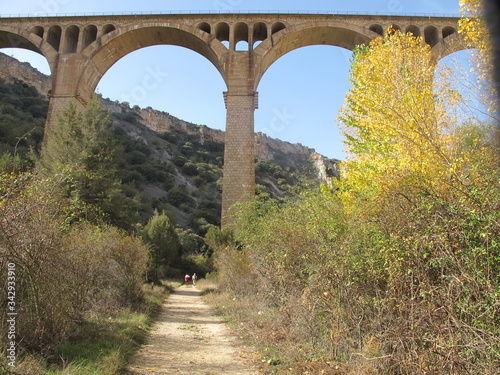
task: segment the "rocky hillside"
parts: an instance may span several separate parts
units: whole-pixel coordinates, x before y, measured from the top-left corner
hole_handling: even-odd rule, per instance
[[[188,134],[198,135],[201,143],[205,140],[224,143],[224,131],[213,129],[203,125],[197,125],[179,119],[167,113],[155,110],[150,107],[147,108],[139,110],[142,124],[151,129],[159,133],[174,130],[172,129],[180,130]],[[261,132],[255,134],[255,148],[256,158],[260,160],[273,160],[278,153],[294,155],[302,155],[306,158],[310,158],[316,165],[321,166],[322,169],[335,168],[336,160],[329,159],[315,152],[315,150],[300,144],[294,144],[271,138]]]
[[[316,153],[314,149],[298,144],[294,144],[269,137],[262,133],[256,133],[256,145],[255,150],[257,159],[271,161],[279,154],[301,155],[311,160],[318,170],[318,178],[324,183],[327,175],[336,174],[336,167],[338,160],[327,158],[320,154]],[[150,107],[143,109],[135,107],[140,117],[139,122],[148,128],[158,133],[175,130],[198,136],[202,144],[205,140],[220,142],[224,142],[224,131],[212,129],[202,125],[197,125],[177,118],[165,112],[155,110]],[[51,77],[40,72],[28,63],[19,61],[5,54],[0,53],[0,77],[8,82],[14,77],[36,88],[41,95],[48,97],[51,86]],[[113,111],[123,112],[123,108],[117,102],[105,101],[106,105]]]
[[[123,157],[121,177],[127,194],[138,199],[141,204],[140,209],[144,220],[149,216],[154,208],[173,211],[179,224],[201,233],[207,224],[219,225],[222,178],[224,132],[188,122],[177,118],[167,113],[148,108],[131,107],[126,103],[104,99],[103,104],[110,109],[115,127],[113,132],[123,146]],[[317,153],[312,149],[299,144],[293,144],[268,137],[257,132],[255,146],[257,162],[256,167],[258,193],[280,198],[284,196],[297,184],[305,179],[326,183],[332,175],[337,175],[337,161],[329,159]],[[16,59],[0,53],[0,78],[7,84],[17,85],[15,91],[22,95],[20,88],[27,85],[32,86],[39,92],[42,99],[46,101],[51,85],[51,78],[41,73],[26,63],[20,63]],[[10,100],[7,106],[19,106],[26,100],[22,99]],[[4,143],[3,150],[8,149]]]
[[[28,63],[24,62],[20,62],[16,59],[3,53],[0,53],[0,78],[4,79],[7,83],[12,83],[14,78],[22,81],[36,88],[37,91],[43,96],[48,97],[51,87],[51,78],[35,69]]]

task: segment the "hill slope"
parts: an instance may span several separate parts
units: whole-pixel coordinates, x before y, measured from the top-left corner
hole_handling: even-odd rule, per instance
[[[123,156],[120,175],[127,195],[137,198],[141,203],[142,220],[148,219],[154,209],[173,211],[178,223],[185,227],[189,227],[202,235],[207,224],[220,225],[220,220],[224,132],[181,120],[167,113],[148,108],[131,107],[127,104],[103,98],[103,103],[112,113],[115,135],[123,146]],[[281,199],[297,184],[305,179],[324,183],[332,176],[337,175],[337,160],[331,160],[300,144],[292,144],[268,137],[258,132],[255,141],[257,185],[258,193]],[[36,139],[21,142],[36,149],[40,147],[42,123],[46,113],[51,78],[39,72],[27,63],[22,63],[0,52],[0,73],[2,96],[0,100],[0,151],[13,150],[16,142],[24,135],[19,124],[14,127],[11,118],[7,118],[7,111],[16,112],[19,119],[21,113],[28,113],[21,122],[27,127],[33,117],[37,119]]]

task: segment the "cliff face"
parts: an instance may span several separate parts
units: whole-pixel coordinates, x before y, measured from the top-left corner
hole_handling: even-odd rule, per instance
[[[309,158],[317,169],[320,181],[325,182],[329,181],[329,176],[338,176],[337,160],[328,158],[318,153],[313,149],[300,144],[294,144],[276,139],[259,132],[255,134],[255,155],[257,159],[269,161],[274,160],[278,154],[299,155]],[[155,110],[150,108],[140,109],[141,123],[152,130],[160,133],[175,130],[180,130],[188,134],[194,135],[198,136],[201,144],[207,141],[224,142],[224,131],[210,128],[204,125],[197,125],[177,118],[167,113]]]
[[[0,78],[4,79],[7,82],[11,82],[14,77],[27,83],[35,87],[40,94],[47,97],[52,86],[52,82],[51,77],[40,72],[28,63],[19,62],[18,60],[0,52]]]
[[[300,144],[293,144],[269,137],[262,133],[255,133],[255,150],[256,158],[260,160],[272,161],[278,156],[289,155],[306,157],[316,167],[320,181],[327,182],[330,175],[338,176],[337,160],[327,158],[315,152],[315,150]],[[149,107],[144,109],[138,109],[139,123],[156,132],[162,133],[174,130],[197,136],[201,144],[207,141],[224,142],[224,131],[213,129],[203,125],[197,125],[177,118],[165,112],[155,110]],[[33,86],[43,95],[48,95],[51,85],[51,77],[45,75],[34,68],[28,63],[22,63],[7,55],[0,53],[0,78],[10,82],[15,77]],[[103,102],[112,112],[123,112],[121,104],[107,100]]]

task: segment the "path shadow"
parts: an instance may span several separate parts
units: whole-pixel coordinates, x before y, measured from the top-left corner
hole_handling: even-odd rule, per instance
[[[178,289],[180,288],[173,290],[173,294],[188,296],[201,296],[202,294],[202,292],[196,289]]]
[[[214,320],[192,317],[173,317],[169,315],[166,315],[166,316],[158,318],[156,322],[162,323],[166,322],[171,323],[187,324],[196,325],[221,325],[225,324],[225,322],[220,320],[216,321]]]

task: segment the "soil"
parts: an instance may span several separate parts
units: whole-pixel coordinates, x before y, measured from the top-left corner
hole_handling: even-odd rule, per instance
[[[152,329],[146,342],[135,355],[131,357],[128,368],[123,375],[146,374],[183,374],[220,375],[224,374],[241,375],[262,374],[250,350],[239,342],[222,319],[202,299],[201,292],[190,285],[184,285],[174,290],[164,304],[156,322]]]

